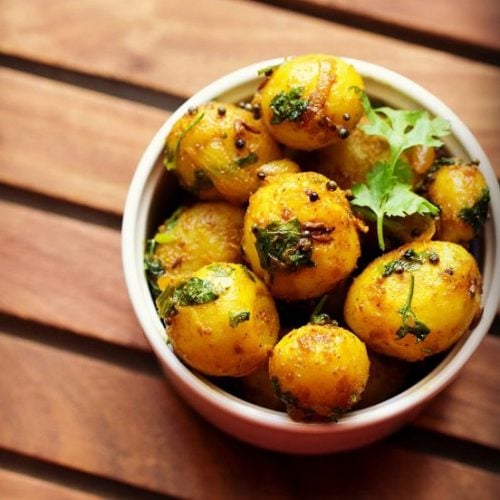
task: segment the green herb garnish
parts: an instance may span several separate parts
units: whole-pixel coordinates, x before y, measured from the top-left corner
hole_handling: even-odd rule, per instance
[[[171,216],[167,219],[159,229],[159,231],[155,234],[154,239],[155,243],[164,244],[171,243],[175,241],[175,237],[170,233],[177,224],[178,220],[181,215],[186,209],[186,207],[181,206],[173,212]]]
[[[273,97],[271,101],[270,106],[273,112],[273,115],[271,119],[271,124],[275,125],[285,121],[297,122],[308,107],[308,101],[302,98],[303,87],[297,87],[293,86],[286,94],[283,90]]]
[[[389,277],[394,273],[411,272],[417,269],[427,260],[435,265],[439,261],[439,257],[435,252],[431,251],[416,252],[415,250],[410,248],[411,249],[406,250],[400,258],[391,261],[384,265],[384,269],[382,275],[384,277]]]
[[[157,242],[153,239],[148,239],[145,246],[144,265],[144,269],[149,286],[154,297],[157,297],[161,292],[157,284],[158,279],[165,271],[161,260],[156,256],[154,254]]]
[[[415,279],[413,274],[410,274],[410,288],[406,302],[402,308],[398,311],[402,319],[402,326],[397,331],[395,336],[399,339],[404,338],[407,334],[411,334],[415,336],[418,342],[422,342],[430,332],[430,329],[423,323],[417,319],[412,307],[412,302],[414,291],[414,283]]]
[[[311,260],[312,250],[312,241],[309,233],[308,237],[302,230],[300,222],[296,218],[286,222],[277,221],[271,222],[266,228],[261,228],[255,224],[251,229],[256,238],[255,245],[258,253],[261,266],[268,271],[282,271],[291,272],[295,271],[300,267],[312,267],[315,263]]]
[[[240,167],[244,167],[251,164],[255,163],[258,161],[258,157],[255,153],[251,152],[249,154],[243,157],[235,159],[235,163]]]
[[[201,121],[204,116],[205,112],[202,112],[182,131],[176,144],[176,148],[172,151],[168,147],[166,151],[166,156],[164,160],[164,165],[167,170],[175,170],[178,156],[180,149],[181,142],[190,130]]]
[[[235,328],[238,324],[242,322],[247,321],[250,319],[250,312],[248,311],[241,311],[239,312],[229,312],[229,323],[230,327]]]
[[[329,325],[338,326],[338,322],[332,319],[328,313],[321,312],[329,296],[328,294],[324,294],[318,302],[313,311],[310,317],[309,322],[310,324],[325,325]]]
[[[378,242],[381,249],[386,249],[383,234],[383,222],[385,216],[397,216],[402,217],[416,213],[424,215],[437,215],[439,211],[437,207],[424,198],[415,193],[408,181],[411,175],[411,167],[401,159],[401,154],[408,149],[417,145],[432,147],[437,147],[443,144],[439,137],[449,134],[449,123],[439,117],[431,118],[426,111],[414,111],[397,110],[387,107],[373,109],[366,94],[362,92],[362,101],[365,111],[370,123],[360,127],[368,135],[375,135],[383,137],[388,141],[390,150],[390,157],[388,161],[377,161],[367,176],[366,183],[356,184],[352,189],[354,197],[352,203],[357,206],[369,208],[376,216]]]
[[[156,301],[159,313],[162,318],[167,318],[176,314],[179,306],[190,306],[203,304],[215,301],[220,296],[220,292],[216,291],[213,285],[210,281],[204,280],[197,277],[192,277],[187,280],[175,286],[167,287],[160,295]]]
[[[484,187],[480,195],[480,196],[472,207],[466,207],[461,209],[459,213],[459,217],[473,228],[474,233],[476,236],[486,221],[488,212],[488,206],[490,199],[489,189]]]

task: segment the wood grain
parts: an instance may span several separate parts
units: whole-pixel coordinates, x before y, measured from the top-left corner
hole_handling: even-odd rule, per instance
[[[445,41],[450,40],[461,44],[466,43],[478,47],[500,51],[500,40],[498,29],[500,22],[500,13],[497,0],[455,0],[451,2],[447,0],[400,1],[396,3],[390,0],[288,0],[284,2],[288,8],[320,8],[323,15],[329,14],[329,18],[334,20],[340,12],[348,18],[355,18],[367,21],[377,21],[389,26],[394,26],[412,31],[417,31],[428,34]]]
[[[65,486],[16,472],[3,469],[0,469],[0,496],[5,499],[14,500],[32,499],[43,500],[56,500],[60,499],[71,500],[97,500],[100,496],[70,488]]]
[[[0,236],[9,244],[0,246],[0,311],[79,334],[96,338],[122,345],[148,349],[148,345],[133,312],[125,289],[120,254],[120,236],[119,231],[0,200]]]
[[[119,0],[113,0],[103,3],[98,0],[88,0],[77,4],[56,0],[27,1],[3,0],[0,21],[0,49],[4,53],[107,78],[116,79],[186,97],[221,75],[247,64],[272,57],[309,52],[325,52],[369,60],[406,75],[436,94],[460,116],[477,136],[494,165],[500,165],[499,121],[500,107],[497,91],[500,86],[500,69],[491,66],[374,34],[257,3],[226,0],[192,0],[188,2],[181,0],[149,0],[131,2],[125,10]]]
[[[202,421],[186,407],[160,378],[139,373],[82,355],[0,333],[3,373],[15,373],[15,379],[0,376],[0,444],[7,449],[126,483],[183,498],[323,498],[335,492],[337,498],[446,498],[452,490],[455,498],[492,498],[500,486],[500,476],[446,459],[413,452],[383,442],[358,451],[320,457],[301,458],[258,450],[229,438]]]
[[[500,448],[500,429],[498,416],[500,412],[500,394],[498,390],[500,386],[500,371],[497,366],[500,358],[500,337],[487,336],[478,350],[469,361],[455,382],[438,398],[432,402],[415,424],[448,435],[480,443],[486,446]]]
[[[151,107],[104,95],[5,68],[0,68],[0,109],[5,125],[0,131],[0,181],[8,184],[121,215],[129,182],[143,151],[162,122],[168,117],[168,113]]]

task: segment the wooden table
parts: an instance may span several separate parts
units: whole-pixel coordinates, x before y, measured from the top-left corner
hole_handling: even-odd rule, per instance
[[[489,499],[500,491],[500,370],[499,320],[457,380],[427,408],[418,420],[389,439],[364,449],[334,455],[304,458],[263,451],[233,440],[206,423],[181,401],[163,377],[131,309],[123,281],[120,254],[120,220],[127,187],[141,153],[158,127],[185,98],[221,74],[261,59],[306,52],[324,52],[370,60],[400,72],[422,84],[452,107],[476,134],[500,175],[499,12],[495,0],[388,1],[316,0],[263,2],[183,0],[106,1],[0,0],[0,113],[0,497],[29,499],[144,498],[346,498]]]

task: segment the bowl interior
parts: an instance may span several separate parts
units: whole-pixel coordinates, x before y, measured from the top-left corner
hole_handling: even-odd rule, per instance
[[[404,391],[385,401],[370,407],[348,413],[334,427],[330,424],[304,424],[291,421],[285,414],[259,407],[226,392],[205,378],[194,373],[179,361],[165,341],[164,327],[158,317],[143,271],[143,250],[145,241],[179,202],[179,188],[174,175],[166,171],[162,163],[162,152],[165,138],[173,124],[189,107],[215,99],[225,102],[237,102],[249,97],[255,90],[260,80],[258,70],[279,63],[281,58],[256,64],[230,74],[206,87],[182,105],[162,127],[151,142],[139,164],[130,188],[125,209],[122,234],[122,249],[126,281],[135,311],[150,343],[176,385],[188,386],[192,393],[225,411],[246,419],[258,419],[261,424],[284,428],[300,428],[304,432],[321,429],[327,432],[347,426],[357,426],[385,418],[396,412],[402,412],[429,399],[447,385],[472,354],[487,331],[497,310],[500,280],[500,262],[498,244],[500,204],[496,177],[487,158],[473,135],[455,114],[434,96],[413,82],[391,71],[365,62],[348,59],[363,76],[369,96],[383,101],[389,106],[406,109],[426,109],[433,115],[438,115],[450,121],[453,131],[444,141],[451,154],[469,160],[478,159],[491,193],[490,219],[485,226],[480,258],[484,281],[483,298],[484,314],[477,326],[454,346],[439,364],[423,378]]]

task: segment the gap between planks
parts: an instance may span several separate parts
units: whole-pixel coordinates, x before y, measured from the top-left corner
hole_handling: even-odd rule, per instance
[[[437,20],[435,24],[417,23],[409,24],[409,19],[404,17],[404,10],[398,20],[398,15],[383,17],[380,12],[382,8],[375,9],[370,6],[363,7],[348,5],[344,2],[335,2],[308,0],[251,0],[257,3],[266,4],[294,12],[299,12],[303,14],[365,31],[371,33],[375,33],[432,49],[449,52],[451,54],[497,66],[500,66],[500,51],[498,47],[498,34],[496,39],[489,40],[486,34],[483,39],[476,40],[466,33],[461,39],[457,33],[445,29],[439,30]],[[480,30],[481,26],[472,26],[468,24],[467,29]],[[449,9],[457,8],[449,1]],[[491,15],[497,15],[497,11],[493,11]]]
[[[459,461],[464,457],[453,453],[461,443],[452,448],[449,456],[435,456],[436,443],[448,444],[456,440],[444,440],[430,432],[419,432],[415,451],[412,447],[415,443],[414,428],[408,427],[390,439],[362,449],[338,454],[304,458],[263,451],[232,439],[212,427],[185,406],[167,383],[159,377],[141,374],[76,353],[46,346],[41,343],[9,335],[0,336],[4,366],[11,372],[16,371],[16,385],[0,378],[0,393],[5,403],[0,408],[3,424],[0,430],[0,445],[11,451],[136,486],[177,496],[199,498],[208,492],[215,498],[230,498],[247,490],[249,469],[261,479],[252,494],[274,493],[281,497],[297,498],[314,490],[320,496],[335,487],[347,497],[351,494],[359,498],[370,491],[391,499],[402,495],[409,482],[421,493],[428,487],[441,495],[454,484],[463,492],[479,489],[477,498],[489,498],[487,494],[498,489],[500,478],[492,472],[493,464],[498,462],[499,451],[473,444],[468,449],[477,454],[473,465]],[[353,480],[360,472],[364,478],[362,485]],[[399,465],[388,470],[385,460]],[[337,471],[334,477],[326,472]],[[384,461],[376,459],[383,455]]]
[[[0,449],[0,494],[3,498],[18,499],[36,498],[38,500],[52,500],[56,499],[75,500],[96,500],[101,499],[120,500],[124,499],[135,500],[163,500],[174,498],[166,495],[153,492],[117,481],[81,471],[13,452],[5,449]]]

